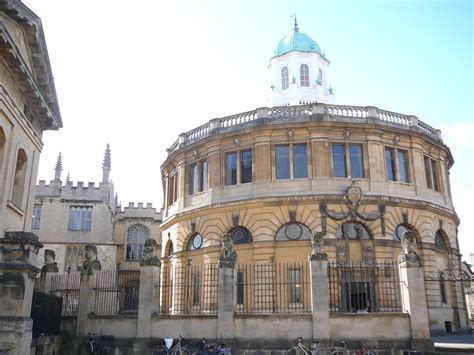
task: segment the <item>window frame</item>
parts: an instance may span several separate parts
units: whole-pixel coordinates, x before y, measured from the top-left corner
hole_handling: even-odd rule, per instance
[[[177,171],[173,171],[172,173],[168,175],[167,180],[167,207],[171,206],[176,202],[178,198],[177,193],[178,195],[178,173]]]
[[[126,232],[125,255],[125,260],[130,261],[138,261],[143,260],[143,251],[146,240],[150,238],[150,229],[146,226],[140,223],[136,223],[127,228]],[[128,247],[132,242],[136,247],[136,257],[129,257]],[[130,240],[130,233],[133,228],[135,228],[139,231],[135,240]],[[147,237],[145,238],[141,235],[140,235],[140,229],[147,232],[144,234]],[[133,251],[129,253],[133,255]],[[140,248],[141,245],[141,250]]]
[[[186,183],[187,191],[187,196],[192,196],[206,191],[208,187],[208,167],[207,158],[202,158],[204,159],[197,160],[190,163],[186,165],[187,174],[186,172],[187,179]]]
[[[306,179],[310,178],[310,165],[311,155],[308,142],[287,142],[285,143],[275,143],[273,147],[273,175],[274,181],[285,180],[297,180]],[[295,147],[300,145],[306,145],[306,177],[295,177]],[[289,177],[278,177],[277,173],[278,175],[277,157],[278,159],[277,150],[278,147],[288,147],[289,153],[288,160],[289,158]]]
[[[309,67],[306,63],[302,63],[300,66],[300,86],[303,87],[310,87],[310,80]]]
[[[92,216],[93,206],[87,205],[70,205],[69,208],[69,212],[68,231],[77,232],[90,232],[92,229]],[[80,209],[80,213],[79,216],[80,220],[78,224],[77,218],[77,209]],[[72,213],[74,208],[74,216],[72,219],[73,213]],[[80,228],[77,227],[80,223]]]
[[[287,66],[283,66],[280,71],[280,75],[281,83],[282,90],[286,90],[289,89],[289,71]]]
[[[440,176],[441,176],[439,169],[440,165],[438,161],[429,156],[425,155],[423,157],[423,164],[425,172],[425,183],[427,188],[441,193],[442,191]]]
[[[385,177],[388,182],[395,182],[408,185],[412,183],[410,160],[409,151],[408,149],[401,149],[396,147],[390,146],[384,146]],[[387,158],[386,154],[388,150],[392,152],[393,172],[393,180],[389,178],[388,171]],[[400,153],[405,154],[405,165],[406,175],[407,181],[402,181],[400,155]]]
[[[222,176],[223,180],[223,186],[228,187],[247,184],[254,182],[254,154],[252,146],[251,147],[234,150],[226,151],[223,158],[223,172]],[[236,175],[235,179],[235,183],[228,184],[228,170],[227,168],[228,156],[232,155],[235,154],[235,162],[236,168],[235,173]],[[250,181],[243,182],[244,173],[243,164],[244,161],[243,156],[244,153],[250,153],[251,157],[250,172]]]
[[[331,150],[330,148],[331,159],[332,177],[339,179],[356,179],[358,180],[367,179],[366,155],[366,151],[365,146],[363,142],[341,142],[335,141],[331,143]],[[345,176],[335,176],[334,151],[334,145],[344,146],[344,156],[345,172]],[[359,146],[361,149],[361,156],[360,154],[362,173],[362,177],[352,177],[352,171],[351,146]]]

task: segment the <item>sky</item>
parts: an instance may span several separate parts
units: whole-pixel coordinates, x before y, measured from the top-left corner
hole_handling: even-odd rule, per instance
[[[269,88],[267,66],[280,39],[292,29],[291,15],[296,13],[300,30],[314,38],[330,61],[328,80],[334,89],[337,104],[372,106],[415,116],[442,131],[443,140],[450,148],[455,160],[451,173],[451,184],[455,207],[461,221],[459,232],[460,247],[465,259],[474,251],[474,238],[471,232],[469,211],[474,201],[474,104],[474,67],[473,58],[474,24],[474,2],[469,0],[332,1],[232,0],[186,0],[164,1],[140,0],[23,0],[25,4],[41,17],[46,39],[64,126],[61,130],[45,132],[38,179],[50,181],[59,151],[63,157],[63,181],[69,172],[72,181],[99,182],[106,143],[110,143],[112,158],[111,177],[123,206],[131,202],[151,202],[159,209],[164,202],[159,165],[166,159],[166,150],[182,132],[188,131],[212,119],[250,110],[266,105],[266,94]]]

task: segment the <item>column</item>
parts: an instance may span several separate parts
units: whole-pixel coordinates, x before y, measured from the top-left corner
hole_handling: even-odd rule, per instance
[[[137,338],[149,338],[152,336],[151,331],[151,318],[154,313],[159,314],[160,294],[160,285],[161,265],[141,265],[140,274],[139,299],[138,310],[138,317]]]

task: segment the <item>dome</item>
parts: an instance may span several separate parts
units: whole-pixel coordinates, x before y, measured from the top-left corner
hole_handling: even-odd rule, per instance
[[[299,32],[296,27],[291,33],[285,36],[281,39],[275,52],[275,56],[280,56],[285,54],[291,51],[312,52],[322,54],[320,49],[317,43],[307,35]]]

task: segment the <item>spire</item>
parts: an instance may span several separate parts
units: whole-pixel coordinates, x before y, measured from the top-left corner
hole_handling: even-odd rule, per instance
[[[104,157],[102,168],[103,172],[102,181],[103,183],[107,183],[109,182],[109,178],[111,167],[111,163],[110,146],[111,145],[107,144],[105,152]]]
[[[294,18],[294,32],[299,32],[298,24],[297,23],[297,15],[295,14],[290,17]]]
[[[70,183],[71,179],[70,181],[70,173],[68,172],[66,179],[66,184]]]
[[[61,181],[61,171],[63,170],[62,165],[62,158],[61,151],[58,156],[57,161],[55,167],[55,173],[54,182],[56,182],[56,183]]]

